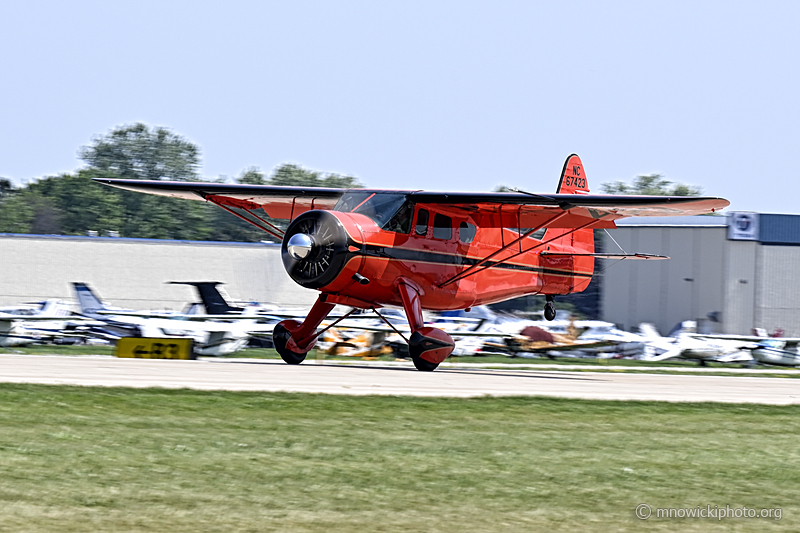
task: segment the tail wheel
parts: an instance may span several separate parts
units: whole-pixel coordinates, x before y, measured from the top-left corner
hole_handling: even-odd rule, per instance
[[[556,312],[555,307],[553,301],[553,295],[546,295],[546,303],[544,309],[544,318],[549,321],[555,320]]]
[[[301,353],[296,352],[288,348],[287,344],[291,338],[291,333],[284,324],[288,324],[291,326],[299,326],[298,322],[291,320],[287,320],[277,324],[274,328],[272,337],[275,349],[280,355],[286,364],[297,365],[301,363],[305,360],[307,352]]]

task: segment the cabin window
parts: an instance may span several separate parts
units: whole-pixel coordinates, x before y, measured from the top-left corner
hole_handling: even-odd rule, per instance
[[[410,232],[414,209],[413,205],[409,202],[405,202],[395,214],[383,227],[384,230],[399,233],[407,234]]]
[[[410,233],[411,219],[413,212],[413,205],[407,201],[405,194],[398,193],[374,192],[359,190],[357,191],[347,191],[337,203],[333,210],[344,212],[350,212],[362,214],[370,218],[382,229],[389,231],[404,233]]]
[[[467,222],[461,222],[459,229],[459,238],[460,242],[467,244],[472,243],[475,237],[477,229],[474,225]]]
[[[417,235],[426,235],[428,230],[429,212],[425,209],[419,209],[418,213],[416,226],[415,231]]]
[[[448,240],[452,238],[452,222],[451,218],[440,214],[435,214],[434,218],[433,233],[433,237],[437,239]]]

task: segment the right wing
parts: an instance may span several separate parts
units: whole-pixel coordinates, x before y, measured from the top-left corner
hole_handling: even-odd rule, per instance
[[[263,209],[270,218],[283,219],[292,219],[303,212],[314,209],[331,209],[347,189],[329,188],[256,185],[192,182],[152,181],[129,179],[110,179],[94,178],[95,181],[125,190],[169,197],[203,201],[207,200],[220,205],[249,210]]]

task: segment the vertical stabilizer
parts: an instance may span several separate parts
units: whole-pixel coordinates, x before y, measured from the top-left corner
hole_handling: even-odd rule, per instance
[[[90,287],[86,284],[81,282],[74,282],[73,284],[80,307],[81,313],[95,313],[100,310],[104,310],[108,308],[94,293]]]
[[[584,167],[578,155],[572,154],[566,159],[556,191],[557,194],[588,194],[590,191]],[[551,228],[546,230],[543,240],[548,240],[561,235],[565,236],[554,241],[553,246],[574,247],[576,252],[589,253],[594,253],[594,233],[592,229],[584,229],[572,232],[572,230],[564,228]]]
[[[572,153],[566,160],[563,168],[558,186],[556,190],[557,194],[588,194],[590,191],[583,165],[578,155]]]
[[[237,313],[241,313],[244,308],[230,306],[216,287],[222,282],[184,282],[172,281],[171,284],[180,284],[194,286],[206,310],[206,314],[219,315]]]

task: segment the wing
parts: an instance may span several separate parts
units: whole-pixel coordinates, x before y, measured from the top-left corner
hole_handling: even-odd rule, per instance
[[[543,223],[552,228],[574,228],[591,221],[596,221],[595,228],[615,228],[614,220],[635,216],[681,216],[713,213],[728,206],[730,201],[715,197],[628,196],[575,194],[486,193],[442,193],[419,191],[408,194],[414,203],[446,205],[470,212],[501,215],[492,217],[500,226],[524,228],[537,227]],[[568,214],[550,223],[545,223],[564,211]],[[487,216],[483,218],[481,226],[489,227]]]
[[[307,211],[315,209],[331,210],[347,189],[329,188],[275,186],[190,182],[153,181],[122,179],[105,179],[95,178],[94,181],[122,189],[168,197],[211,202],[280,239],[284,232],[267,219],[283,219],[290,220]]]
[[[505,227],[528,228],[543,226],[557,228],[575,228],[592,221],[595,228],[613,228],[617,219],[634,216],[671,216],[713,213],[728,206],[729,202],[723,198],[709,197],[632,196],[573,194],[490,193],[404,191],[392,191],[405,194],[408,200],[416,204],[438,204],[443,207],[474,213],[483,227]],[[282,232],[264,218],[292,219],[303,212],[314,209],[332,209],[340,198],[346,193],[346,189],[186,182],[152,181],[94,178],[95,181],[122,189],[170,197],[210,201],[278,237]],[[360,191],[382,192],[378,190],[361,189]]]

